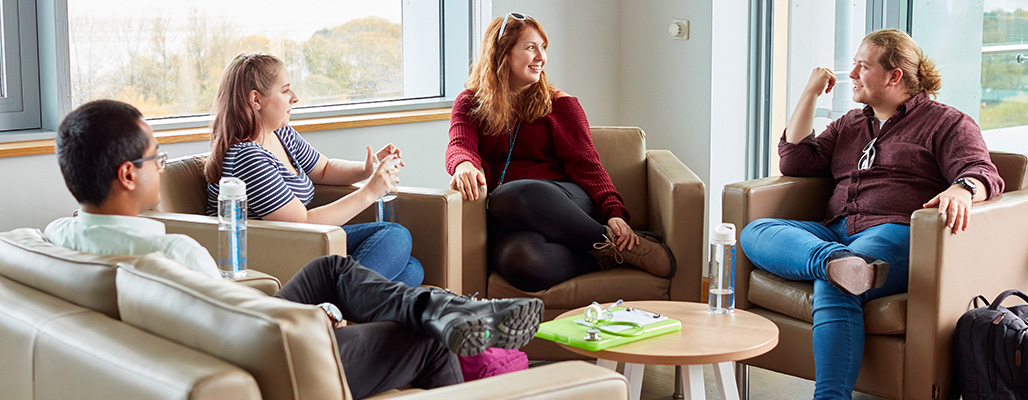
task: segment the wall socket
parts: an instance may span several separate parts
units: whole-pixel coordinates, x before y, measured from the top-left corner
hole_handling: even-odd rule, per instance
[[[689,20],[673,20],[668,28],[668,32],[671,37],[675,39],[682,40],[689,40],[690,36],[690,24]]]

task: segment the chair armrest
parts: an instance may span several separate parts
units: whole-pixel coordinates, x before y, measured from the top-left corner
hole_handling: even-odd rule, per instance
[[[462,236],[463,294],[479,293],[479,296],[484,298],[488,297],[487,289],[489,272],[487,264],[487,229],[486,196],[488,190],[486,185],[481,185],[479,189],[480,197],[474,201],[462,201]]]
[[[556,398],[602,400],[628,399],[628,383],[624,376],[610,370],[580,361],[567,361],[465,383],[394,397],[405,399],[445,399],[449,400],[468,399],[527,399],[540,398],[551,399]]]
[[[395,212],[399,223],[410,231],[412,238],[412,255],[422,263],[425,270],[424,284],[439,286],[460,293],[462,285],[461,268],[461,198],[458,192],[446,189],[399,186],[395,207]],[[315,185],[315,195],[310,207],[316,207],[332,202],[357,190],[360,186]],[[368,207],[349,223],[375,222],[375,207]]]
[[[281,282],[286,282],[307,263],[318,257],[328,255],[346,255],[346,234],[340,227],[313,224],[256,220],[248,220],[247,225],[247,247],[248,268],[258,270],[277,278]],[[163,222],[168,233],[178,233],[187,235],[195,239],[209,251],[215,259],[218,247],[217,218],[192,214],[153,212],[145,212],[143,216]]]
[[[777,218],[818,221],[823,220],[829,199],[834,188],[833,182],[826,178],[808,178],[777,176],[729,184],[723,190],[722,214],[724,222],[733,223],[739,233],[751,221],[762,218]],[[741,247],[737,245],[736,252],[736,298],[736,307],[742,309],[748,308],[750,304],[747,297],[750,271],[754,268]]]
[[[238,283],[258,290],[270,296],[278,292],[282,286],[281,282],[275,277],[259,271],[251,269],[248,269],[246,276],[241,278],[232,278],[233,281]]]
[[[968,230],[954,235],[941,219],[936,208],[915,211],[912,216],[907,336],[917,340],[907,340],[905,365],[928,365],[932,368],[906,368],[904,380],[908,383],[904,398],[928,397],[933,385],[940,387],[944,399],[948,391],[952,361],[951,349],[954,326],[962,314],[970,308],[972,299],[980,294],[991,300],[1003,290],[1028,287],[1028,226],[1024,217],[1028,214],[1028,189],[1003,194],[994,199],[972,205]]]
[[[670,247],[676,259],[677,269],[670,286],[670,299],[681,301],[700,301],[702,290],[702,277],[705,270],[703,257],[706,205],[705,185],[702,180],[672,153],[667,150],[648,150],[646,154],[649,221],[649,229],[662,235],[666,244]]]

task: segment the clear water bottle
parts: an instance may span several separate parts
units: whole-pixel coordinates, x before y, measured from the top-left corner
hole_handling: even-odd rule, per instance
[[[397,197],[397,184],[393,181],[388,192],[376,202],[376,220],[379,222],[397,222],[395,210],[395,206],[393,202]],[[390,169],[400,164],[400,158],[395,158],[390,161]],[[376,171],[380,163],[377,157],[375,160],[374,168]]]
[[[735,280],[735,247],[736,243],[735,226],[730,223],[722,223],[713,229],[710,236],[709,269],[709,286],[708,299],[710,313],[733,313],[735,304],[734,286]]]
[[[237,178],[231,177],[226,177],[221,179],[219,183],[218,208],[219,251],[218,266],[223,277],[238,278],[246,277],[247,271],[246,226],[247,211],[246,188],[245,183]]]

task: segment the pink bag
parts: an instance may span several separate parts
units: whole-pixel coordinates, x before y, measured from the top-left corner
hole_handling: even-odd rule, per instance
[[[528,369],[529,364],[527,355],[522,351],[515,349],[489,348],[485,351],[475,356],[463,357],[458,357],[461,365],[462,372],[465,382],[516,371]]]

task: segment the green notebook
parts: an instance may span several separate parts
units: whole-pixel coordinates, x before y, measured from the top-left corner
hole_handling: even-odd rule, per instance
[[[596,351],[664,334],[681,330],[681,321],[641,310],[629,311],[622,307],[612,309],[613,315],[612,321],[629,321],[639,323],[642,327],[642,333],[630,336],[623,336],[600,331],[601,340],[585,340],[586,332],[590,327],[582,324],[584,320],[584,314],[554,320],[542,323],[535,336],[541,338],[592,351]],[[632,328],[622,325],[610,325],[607,330],[615,331],[622,330],[627,333],[638,331],[640,328]]]

